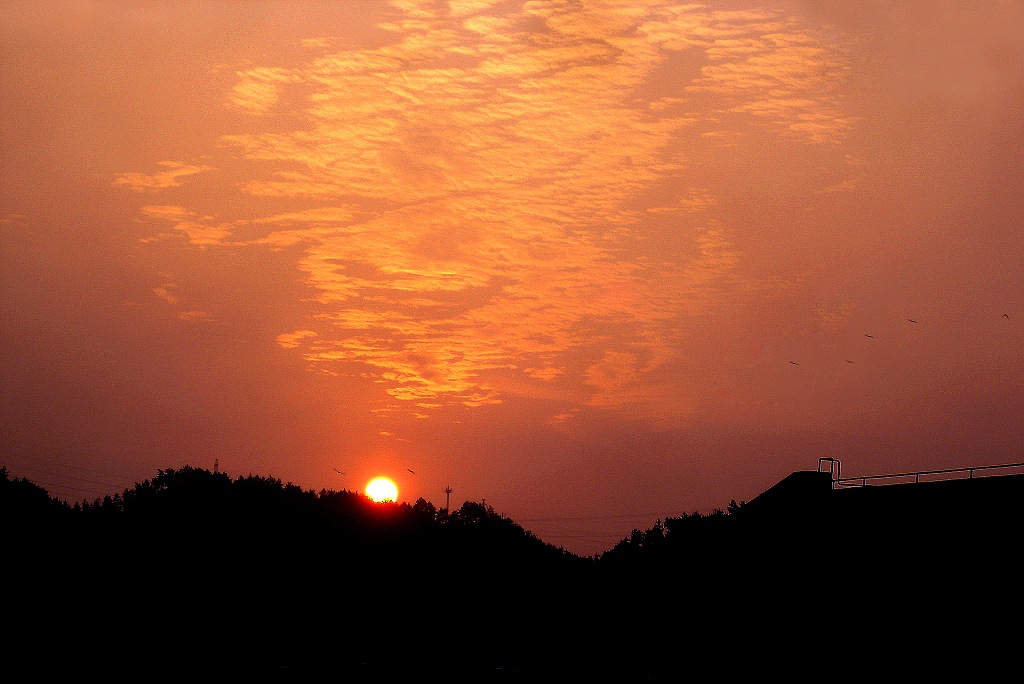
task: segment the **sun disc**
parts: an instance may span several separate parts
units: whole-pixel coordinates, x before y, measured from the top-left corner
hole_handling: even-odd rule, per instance
[[[373,478],[366,486],[365,491],[366,495],[373,501],[378,503],[388,501],[396,502],[398,494],[396,483],[389,478],[381,476]]]

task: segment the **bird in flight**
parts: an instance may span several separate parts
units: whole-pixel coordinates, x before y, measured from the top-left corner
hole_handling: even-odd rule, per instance
[[[794,361],[792,361],[788,362],[794,365],[799,365],[798,363]]]
[[[869,338],[873,338],[874,336],[870,334],[865,334],[865,336]]]
[[[914,319],[908,319],[909,322],[913,322],[915,323],[918,322]]]
[[[1003,317],[1008,319],[1009,317],[1007,313],[1003,313],[1005,314],[1002,314],[1002,318]]]
[[[851,363],[851,364],[855,362],[851,360],[846,360],[847,363]]]
[[[413,474],[415,474],[415,472],[411,469],[407,468],[408,472],[409,472]]]
[[[336,468],[333,468],[334,471],[338,473],[344,475],[344,472],[341,471]]]

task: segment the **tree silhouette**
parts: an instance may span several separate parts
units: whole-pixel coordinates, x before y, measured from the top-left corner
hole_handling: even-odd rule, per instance
[[[888,638],[927,654],[929,641],[956,636],[960,648],[984,635],[992,645],[1001,643],[985,604],[1012,611],[1020,606],[1020,590],[1011,579],[1022,516],[1020,479],[960,486],[895,490],[887,488],[810,499],[777,509],[731,501],[727,509],[658,519],[648,530],[635,529],[606,553],[584,559],[552,546],[481,502],[466,502],[456,511],[439,510],[429,502],[375,504],[358,492],[303,489],[272,477],[227,475],[188,467],[167,469],[121,493],[70,506],[50,499],[43,489],[0,468],[0,511],[3,515],[6,587],[27,599],[8,614],[15,629],[10,652],[49,665],[57,651],[72,675],[103,673],[117,662],[126,672],[207,673],[234,677],[278,672],[301,678],[342,674],[354,679],[449,676],[484,682],[496,677],[649,680],[709,669],[724,678],[763,673],[785,653],[787,671],[828,666],[830,650],[807,649],[824,637],[847,648],[884,646]],[[835,600],[838,590],[852,591],[856,608],[873,616],[870,630],[858,632]],[[970,634],[947,617],[952,609],[973,621]],[[942,612],[928,597],[942,595]],[[979,604],[976,597],[1000,593]]]

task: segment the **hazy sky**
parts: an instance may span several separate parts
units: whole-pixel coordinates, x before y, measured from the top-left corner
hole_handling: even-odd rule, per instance
[[[306,489],[361,489],[373,475],[390,475],[406,501],[483,501],[548,541],[584,555],[599,552],[659,519],[749,500],[795,470],[817,469],[819,457],[840,458],[844,477],[1024,461],[1024,241],[1024,1],[684,2],[674,0],[0,1],[0,314],[2,318],[2,461],[13,476],[30,478],[68,502],[96,499],[183,465],[280,478]]]

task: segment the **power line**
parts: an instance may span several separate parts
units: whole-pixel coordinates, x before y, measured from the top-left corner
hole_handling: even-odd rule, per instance
[[[29,478],[24,478],[35,485],[44,485],[62,490],[71,490],[84,492],[96,495],[97,496],[104,496],[108,494],[108,492],[104,492],[65,485]],[[53,494],[48,490],[47,490],[48,494]]]

